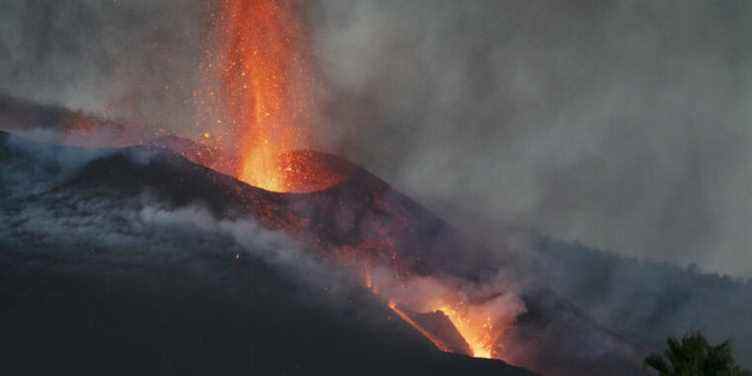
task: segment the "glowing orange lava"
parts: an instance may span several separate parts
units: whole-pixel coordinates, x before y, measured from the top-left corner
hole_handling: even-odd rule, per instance
[[[461,312],[461,310],[445,303],[434,310],[440,311],[446,315],[458,331],[469,345],[473,356],[479,358],[495,358],[493,351],[497,334],[495,332],[492,318],[481,313],[471,312]]]
[[[433,343],[436,347],[445,352],[449,352],[449,349],[439,340],[433,336],[430,332],[425,329],[411,318],[403,311],[393,302],[389,302],[388,307],[400,317],[404,321],[413,327],[417,331]]]
[[[478,358],[495,359],[503,359],[503,349],[500,341],[503,337],[507,328],[511,326],[517,313],[514,302],[507,301],[498,296],[481,303],[468,304],[467,299],[457,292],[442,287],[422,294],[433,295],[426,300],[420,298],[416,301],[414,296],[403,301],[404,295],[392,288],[381,289],[371,270],[367,268],[363,271],[363,279],[364,285],[377,295],[383,296],[389,299],[389,307],[404,320],[432,342],[442,351],[449,351],[446,345],[438,338],[440,337],[411,318],[400,306],[404,307],[411,312],[418,313],[440,312],[449,319],[457,332],[468,345],[471,356]]]
[[[218,65],[220,72],[222,101],[229,117],[227,126],[231,127],[237,151],[234,172],[238,178],[252,185],[271,191],[289,191],[283,170],[290,166],[283,166],[279,159],[281,154],[296,149],[304,148],[309,145],[311,134],[311,116],[313,96],[307,36],[299,14],[299,4],[294,1],[256,0],[221,0],[218,22],[220,29],[221,50]]]
[[[233,155],[226,164],[217,168],[231,174],[251,185],[274,192],[307,192],[325,189],[343,180],[350,173],[351,167],[341,165],[321,153],[296,151],[312,147],[312,115],[316,107],[308,35],[301,16],[302,1],[290,0],[220,0],[217,18],[219,48],[209,61],[210,77],[219,77],[219,89],[208,91],[208,102],[219,105],[221,114],[211,121],[211,132],[202,129],[201,137],[205,142],[222,144]],[[416,312],[443,311],[470,347],[473,356],[486,358],[497,357],[493,350],[500,330],[494,327],[495,318],[481,308],[465,306],[460,299],[440,299]],[[402,310],[389,294],[378,286],[367,266],[364,284],[374,292],[390,299],[389,308],[443,351],[450,351],[444,344]],[[394,250],[393,241],[386,236],[359,245],[366,254],[368,248]],[[391,259],[397,260],[395,251]]]

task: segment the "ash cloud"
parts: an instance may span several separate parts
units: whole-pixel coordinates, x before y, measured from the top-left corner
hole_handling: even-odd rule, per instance
[[[138,0],[67,0],[55,1],[33,0],[11,0],[0,3],[0,91],[10,95],[94,113],[138,124],[177,130],[189,131],[194,119],[193,92],[200,78],[197,74],[203,47],[204,34],[208,31],[208,20],[205,14],[210,11],[206,5],[192,0],[162,1]]]
[[[694,261],[704,269],[748,276],[752,269],[746,225],[752,218],[750,160],[752,79],[748,44],[752,7],[747,2],[667,1],[632,1],[535,1],[410,1],[319,1],[312,14],[316,28],[316,51],[324,74],[332,89],[328,121],[338,124],[344,152],[459,224],[479,217],[502,224],[527,226],[551,235],[634,256],[669,261],[683,266]]]
[[[752,54],[746,45],[751,34],[752,5],[742,1],[593,1],[559,2],[537,1],[409,1],[319,1],[314,11],[318,60],[333,94],[327,109],[330,121],[343,131],[337,135],[347,157],[364,165],[480,239],[499,237],[501,227],[533,229],[533,235],[511,230],[509,238],[488,240],[520,255],[514,278],[528,285],[550,287],[606,326],[647,349],[661,348],[666,337],[700,329],[716,341],[732,338],[740,355],[750,353],[749,286],[725,277],[697,274],[697,267],[686,269],[604,255],[582,244],[641,259],[664,261],[683,267],[694,262],[703,270],[752,277],[752,259],[746,227],[752,218],[751,146]],[[576,242],[567,243],[535,240],[539,234]]]
[[[746,48],[752,17],[752,6],[743,1],[583,1],[562,3],[553,1],[346,1],[322,0],[305,3],[321,80],[328,87],[319,118],[323,147],[343,154],[385,178],[454,222],[495,228],[500,225],[523,226],[564,239],[573,240],[624,254],[685,264],[693,262],[708,270],[747,276],[752,272],[746,225],[752,219],[751,178],[747,167],[752,161],[750,50]],[[0,90],[23,97],[90,111],[195,135],[193,92],[203,85],[199,71],[205,42],[211,31],[211,4],[187,0],[171,1],[19,0],[0,3]]]

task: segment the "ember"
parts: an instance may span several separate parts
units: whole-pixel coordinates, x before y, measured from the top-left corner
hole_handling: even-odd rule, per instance
[[[229,128],[231,140],[236,146],[233,172],[240,179],[254,186],[270,191],[287,192],[293,189],[288,182],[289,171],[300,171],[306,168],[290,164],[296,160],[280,160],[283,153],[308,147],[312,137],[310,116],[313,106],[312,77],[308,53],[306,32],[298,16],[297,3],[288,1],[264,1],[222,0],[218,21],[221,44],[215,73],[221,81],[221,101],[227,112],[228,120],[219,124]]]
[[[342,184],[355,169],[339,158],[311,151],[300,151],[313,146],[312,113],[316,107],[308,37],[300,13],[300,3],[293,1],[264,1],[222,0],[217,18],[219,49],[209,55],[208,76],[218,81],[220,89],[210,94],[223,113],[210,123],[215,126],[201,133],[203,143],[221,145],[230,156],[221,160],[225,165],[212,167],[233,175],[253,186],[272,192],[317,193]],[[401,278],[409,278],[416,274],[419,266],[400,253],[405,251],[396,245],[403,233],[413,233],[412,225],[419,223],[410,218],[410,209],[401,202],[391,202],[383,182],[372,179],[359,181],[360,186],[345,193],[346,197],[319,195],[300,200],[302,206],[295,224],[281,225],[282,229],[291,234],[308,233],[300,226],[313,226],[319,234],[317,239],[305,239],[320,245],[323,252],[335,253],[334,259],[344,265],[355,266],[354,271],[363,274],[367,287],[390,301],[389,307],[441,350],[486,358],[497,357],[494,353],[499,330],[495,325],[499,318],[477,306],[467,306],[458,292],[442,293],[439,300],[434,293],[427,294],[420,306],[406,305],[407,311],[402,308],[404,301],[392,299],[389,288],[382,288],[371,276],[373,267],[386,267]],[[351,243],[333,244],[325,238],[333,235],[347,218],[359,221],[353,231],[363,237]],[[385,212],[376,217],[360,218],[362,211]],[[426,326],[416,321],[417,317],[435,317],[426,319],[431,325]],[[333,218],[336,223],[324,223]]]

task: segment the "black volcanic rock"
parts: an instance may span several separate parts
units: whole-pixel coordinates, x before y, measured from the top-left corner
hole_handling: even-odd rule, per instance
[[[508,261],[460,236],[451,226],[366,171],[337,158],[314,153],[306,156],[336,172],[345,172],[348,178],[325,191],[302,194],[277,194],[253,188],[233,178],[192,163],[170,151],[187,155],[199,145],[183,139],[164,139],[140,148],[90,150],[29,143],[17,140],[8,145],[6,135],[0,132],[0,215],[0,246],[31,250],[44,243],[42,255],[52,248],[77,250],[93,248],[81,235],[76,246],[52,246],[43,239],[50,236],[44,227],[32,232],[17,230],[35,221],[27,216],[34,210],[55,216],[43,225],[56,225],[83,211],[92,216],[86,223],[97,223],[96,211],[116,211],[124,205],[140,210],[144,196],[165,208],[179,210],[200,205],[217,220],[251,218],[270,229],[295,229],[294,238],[320,252],[372,244],[374,253],[390,259],[379,241],[388,237],[396,240],[392,250],[402,257],[400,268],[419,275],[443,275],[479,283],[503,270]],[[668,335],[680,335],[689,330],[702,329],[718,340],[731,337],[743,355],[752,350],[752,334],[745,323],[752,312],[750,285],[722,276],[704,274],[671,266],[625,259],[579,245],[553,241],[542,235],[531,241],[522,270],[536,286],[521,293],[527,309],[511,333],[520,348],[518,361],[555,374],[558,366],[608,370],[614,374],[632,374],[636,362],[623,359],[657,350]],[[3,97],[0,101],[0,129],[26,130],[33,127],[61,128],[70,125],[71,111]],[[116,218],[113,223],[129,223],[130,218]],[[749,357],[741,357],[742,364],[749,364]]]
[[[455,374],[524,375],[529,373],[495,362],[484,362],[439,352],[381,305],[363,293],[345,296],[338,311],[314,302],[325,292],[307,291],[269,267],[252,259],[236,260],[229,255],[194,255],[174,264],[166,260],[143,259],[139,262],[74,255],[82,250],[67,249],[64,257],[37,247],[31,255],[24,249],[0,251],[1,295],[0,316],[0,350],[3,354],[3,369],[10,374],[42,374],[60,372],[82,374],[271,374],[379,374],[407,372],[420,375]]]
[[[160,149],[134,148],[119,150],[91,150],[29,143],[0,133],[0,293],[0,351],[3,355],[3,371],[9,374],[48,374],[53,373],[98,374],[226,374],[301,375],[306,374],[525,375],[529,372],[497,361],[480,360],[441,352],[388,309],[386,304],[316,257],[259,225],[287,225],[284,196],[255,189]]]
[[[162,135],[146,141],[143,143],[148,146],[167,149],[181,155],[195,163],[205,166],[214,166],[222,164],[222,155],[220,151],[205,144],[198,143],[192,140],[172,135]]]
[[[430,333],[444,345],[451,353],[462,354],[472,356],[472,351],[468,344],[458,331],[449,318],[442,311],[437,311],[422,313],[411,312],[403,309],[406,314],[419,325]]]
[[[143,210],[145,197],[168,210],[177,211],[198,206],[206,209],[214,221],[250,219],[269,230],[279,230],[296,239],[298,246],[310,247],[323,257],[342,249],[355,249],[378,262],[390,265],[399,275],[440,276],[479,283],[501,272],[501,264],[488,262],[485,257],[491,254],[460,234],[445,222],[365,170],[349,165],[346,179],[326,190],[301,194],[274,193],[249,186],[230,177],[193,163],[163,147],[138,146],[121,149],[95,151],[51,145],[55,158],[38,158],[40,145],[16,141],[19,145],[4,148],[20,163],[46,164],[45,170],[66,170],[58,160],[77,159],[68,155],[87,155],[72,168],[47,180],[50,186],[42,193],[19,199],[22,205],[24,200],[39,200],[50,207],[66,209],[53,215],[64,217],[79,208],[91,210],[90,215],[97,216],[100,211],[117,212],[119,205],[128,205],[134,210]],[[608,340],[609,349],[632,354],[631,345],[603,329],[583,313],[574,310],[560,311],[548,302],[564,300],[556,297],[528,294],[524,302],[533,307],[511,334],[524,348],[524,355],[513,359],[519,364],[557,374],[568,374],[555,371],[575,369],[586,375],[588,369],[610,369],[617,375],[631,375],[640,362],[620,353],[613,356],[588,356],[576,350],[588,346],[601,346],[600,340]],[[571,363],[576,368],[560,368]],[[580,333],[572,328],[587,329]],[[129,219],[119,218],[123,225]]]
[[[45,141],[79,145],[95,146],[104,144],[121,146],[131,143],[141,137],[136,135],[135,129],[143,130],[135,125],[126,126],[122,123],[78,111],[72,111],[62,107],[51,105],[45,105],[34,102],[0,94],[0,130],[22,132],[33,137],[38,141]]]
[[[53,128],[63,125],[71,112],[61,107],[51,106],[45,106],[32,102],[23,100],[6,95],[0,94],[0,129],[9,130],[24,130],[34,128]]]

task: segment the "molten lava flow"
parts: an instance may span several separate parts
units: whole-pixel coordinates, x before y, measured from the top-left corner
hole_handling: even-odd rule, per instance
[[[472,357],[489,359],[500,358],[500,354],[496,354],[497,341],[501,334],[501,328],[497,328],[494,324],[495,319],[491,313],[486,311],[483,307],[467,307],[462,303],[453,303],[441,302],[422,311],[443,313],[451,322],[454,327],[470,348]],[[395,300],[389,300],[389,307],[404,320],[443,351],[449,351],[445,344],[432,333],[415,321],[396,304]],[[367,287],[375,290],[369,273],[366,278]]]
[[[218,66],[222,89],[221,98],[229,118],[224,125],[232,128],[232,141],[237,147],[234,173],[238,178],[252,185],[271,191],[290,191],[283,171],[291,167],[280,162],[281,153],[309,146],[311,134],[311,112],[313,108],[313,89],[305,29],[300,20],[297,2],[291,1],[259,0],[221,0],[219,19],[221,48]]]
[[[343,181],[352,173],[353,169],[352,165],[330,155],[313,151],[303,150],[283,153],[277,159],[278,165],[278,175],[284,183],[285,190],[289,192],[309,192],[320,191],[333,186]]]
[[[457,309],[449,305],[443,305],[436,309],[446,315],[471,348],[473,356],[479,358],[494,358],[493,350],[497,336],[494,330],[493,320],[490,316],[486,316],[465,312],[464,314]]]
[[[457,331],[467,343],[470,348],[472,357],[492,359],[490,358],[500,358],[494,351],[499,334],[497,329],[494,325],[494,318],[479,307],[467,308],[461,303],[452,304],[444,302],[423,310],[431,312],[442,312],[451,322]],[[432,339],[432,335],[425,330],[418,328],[420,332],[430,339],[435,343],[438,342]],[[390,308],[394,309],[390,304]],[[412,322],[411,325],[416,326]]]
[[[444,345],[443,342],[436,338],[428,331],[419,324],[412,319],[393,302],[389,302],[388,307],[399,316],[402,320],[406,322],[410,325],[417,331],[433,343],[436,347],[445,352],[449,352],[449,348]]]
[[[466,348],[460,352],[477,358],[504,359],[503,339],[507,329],[513,325],[516,317],[524,309],[513,294],[496,293],[480,299],[479,295],[471,299],[461,291],[468,291],[469,285],[464,287],[432,277],[396,277],[390,269],[378,270],[366,268],[362,270],[363,282],[374,294],[387,298],[391,309],[443,351],[457,352],[457,346],[448,351],[447,342],[443,342],[448,332],[440,328],[421,325],[420,320],[414,319],[412,315],[429,315],[439,313],[448,320],[453,328],[466,344]]]
[[[354,170],[320,153],[300,151],[312,147],[312,114],[315,109],[311,63],[307,33],[300,16],[302,1],[292,0],[220,0],[217,18],[219,49],[208,66],[211,78],[218,78],[220,89],[209,91],[210,102],[221,110],[208,124],[217,124],[208,132],[204,129],[203,138],[206,143],[218,143],[233,155],[217,165],[222,172],[227,172],[252,185],[266,190],[280,192],[305,192],[320,191],[339,183]],[[356,243],[343,245],[335,257],[350,265],[349,259],[366,260],[365,286],[390,300],[389,308],[443,351],[450,351],[439,335],[428,330],[400,308],[403,304],[411,312],[419,314],[441,310],[452,324],[466,342],[463,353],[470,352],[477,357],[495,357],[494,348],[498,335],[498,317],[477,306],[464,305],[458,291],[441,294],[440,299],[426,298],[422,304],[412,305],[394,297],[386,286],[381,287],[371,274],[371,265],[382,264],[398,279],[411,277],[414,265],[401,262],[394,230],[401,234],[409,234],[411,224],[403,206],[394,206],[381,196],[371,197],[367,202],[378,215],[367,222],[358,217],[341,216],[339,225],[347,227],[349,221],[362,228],[347,233],[348,238],[361,232],[369,234]],[[304,225],[287,221],[287,232],[298,233]],[[379,192],[386,185],[380,183],[359,188]],[[382,217],[381,213],[398,213]],[[433,299],[440,303],[425,304]],[[310,223],[302,218],[299,223]],[[315,217],[317,224],[322,218]]]

